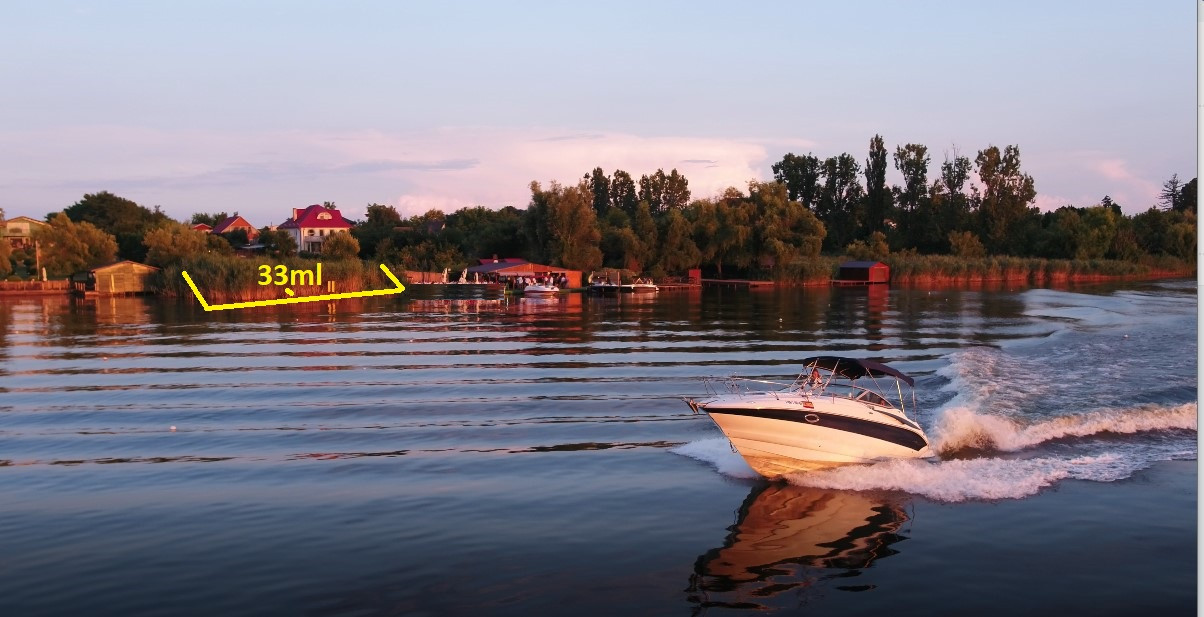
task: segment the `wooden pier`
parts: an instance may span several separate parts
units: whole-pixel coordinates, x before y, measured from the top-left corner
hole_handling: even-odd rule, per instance
[[[735,279],[701,279],[701,282],[704,287],[726,287],[746,289],[766,289],[773,288],[775,284],[773,281],[743,280]]]

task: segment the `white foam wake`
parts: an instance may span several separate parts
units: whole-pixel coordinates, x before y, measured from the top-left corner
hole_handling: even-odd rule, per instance
[[[1027,425],[1001,416],[979,414],[966,407],[955,407],[946,409],[934,431],[933,443],[935,451],[946,454],[966,449],[1006,451],[1017,451],[1053,440],[1071,437],[1083,437],[1107,433],[1128,434],[1150,431],[1178,429],[1197,430],[1197,403],[1186,403],[1178,406],[1163,406],[1151,405],[1126,409],[1097,411],[1059,417]]]
[[[670,449],[670,452],[698,460],[713,466],[722,474],[737,478],[756,478],[760,475],[753,471],[741,456],[733,451],[729,440],[725,437],[710,438],[692,442]]]
[[[1145,457],[1132,458],[1115,453],[1105,453],[1100,455],[1069,458],[1000,459],[988,458],[934,462],[898,459],[872,465],[844,467],[792,475],[787,478],[792,484],[816,488],[850,490],[898,490],[940,501],[955,502],[979,500],[1017,499],[1032,495],[1064,478],[1108,482],[1126,478],[1152,464],[1153,459]],[[1156,459],[1191,458],[1191,452],[1165,452]]]

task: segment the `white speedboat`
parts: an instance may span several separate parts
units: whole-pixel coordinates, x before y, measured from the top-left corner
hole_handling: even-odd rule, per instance
[[[533,284],[524,286],[523,291],[525,296],[545,297],[553,295],[559,292],[559,288],[553,285]]]
[[[792,384],[783,384],[754,380],[732,379],[726,382],[728,392],[721,394],[709,386],[714,395],[704,400],[686,400],[693,411],[707,413],[729,439],[733,446],[755,471],[772,480],[786,474],[848,464],[868,463],[889,458],[925,458],[933,455],[928,439],[915,418],[914,379],[886,365],[872,361],[833,356],[819,356],[804,360],[805,369]],[[766,390],[765,384],[779,387]]]
[[[625,293],[652,293],[658,291],[658,287],[654,284],[650,282],[635,282],[637,283],[624,284],[620,286],[620,292]]]

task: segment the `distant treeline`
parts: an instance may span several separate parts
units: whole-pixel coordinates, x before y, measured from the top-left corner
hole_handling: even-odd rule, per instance
[[[923,144],[904,144],[889,155],[880,136],[872,138],[864,167],[849,153],[825,158],[789,153],[772,166],[775,179],[726,189],[718,195],[692,200],[688,179],[675,169],[635,177],[623,170],[593,169],[572,185],[530,183],[531,198],[525,209],[472,207],[446,213],[436,210],[403,219],[392,205],[369,204],[364,220],[326,242],[322,255],[299,255],[324,260],[362,259],[420,271],[460,270],[482,257],[515,257],[585,271],[611,266],[660,278],[701,266],[708,274],[800,281],[827,279],[841,258],[880,259],[892,264],[897,278],[1023,278],[1035,282],[1071,277],[1193,271],[1196,257],[1196,178],[1184,183],[1174,176],[1164,183],[1159,202],[1138,215],[1126,216],[1108,195],[1087,206],[1066,205],[1048,213],[1036,209],[1034,180],[1022,171],[1018,146],[988,146],[971,159],[953,152],[930,178],[931,157]],[[172,268],[205,257],[216,273],[222,271],[213,262],[247,240],[238,233],[224,239],[194,231],[161,213],[103,191],[47,217],[52,226],[42,233],[42,262],[52,274],[62,275],[118,257]],[[283,260],[299,254],[290,236],[264,229],[260,237],[271,259]],[[33,255],[19,251],[0,259],[0,267],[31,272]],[[888,186],[885,175],[891,162],[902,178],[902,185]],[[191,222],[212,222],[226,215],[196,213]]]

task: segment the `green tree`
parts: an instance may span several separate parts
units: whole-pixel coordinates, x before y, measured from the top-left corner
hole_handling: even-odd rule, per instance
[[[1182,186],[1178,203],[1181,211],[1189,211],[1194,214],[1197,212],[1197,202],[1198,198],[1197,191],[1197,178],[1193,178]]]
[[[827,231],[825,247],[834,250],[842,249],[852,238],[858,225],[859,214],[857,210],[865,193],[858,179],[860,168],[855,158],[845,152],[837,157],[830,157],[823,162],[822,169],[823,184],[821,188],[816,214],[823,223]]]
[[[688,187],[688,180],[674,168],[665,179],[662,196],[663,212],[675,211],[679,211],[685,208],[689,202],[690,196],[690,191]]]
[[[885,234],[876,230],[865,240],[855,240],[846,247],[845,252],[851,257],[858,260],[871,260],[878,261],[886,259],[890,253],[889,245]]]
[[[751,241],[756,262],[762,267],[770,270],[775,277],[782,277],[801,260],[814,258],[819,255],[826,232],[822,223],[807,209],[797,202],[789,201],[787,188],[783,183],[754,181],[749,184],[749,201],[753,218],[751,226],[753,231]]]
[[[13,271],[12,260],[12,251],[11,244],[6,239],[0,238],[0,277],[8,276]],[[0,209],[0,224],[4,222],[3,215],[3,211]]]
[[[658,214],[664,211],[665,206],[664,201],[664,194],[667,181],[667,177],[662,169],[658,169],[653,175],[642,175],[639,181],[638,198],[640,202],[647,203],[653,213]]]
[[[74,222],[65,213],[58,213],[49,219],[50,226],[37,229],[32,236],[41,248],[42,264],[51,276],[65,276],[73,273],[113,262],[117,254],[117,244],[114,237],[88,222]]]
[[[952,249],[953,254],[959,257],[966,258],[980,258],[985,257],[986,253],[985,248],[977,235],[969,231],[958,231],[949,233],[948,241]]]
[[[630,219],[624,211],[618,208],[611,208],[605,217],[599,220],[599,226],[601,238],[600,246],[603,256],[603,265],[612,268],[628,268],[628,256],[640,252],[639,242],[631,228]]]
[[[577,270],[587,271],[597,269],[602,264],[602,254],[599,246],[601,238],[597,217],[593,209],[593,195],[588,185],[583,181],[574,186],[564,187],[553,181],[549,190],[542,190],[538,182],[531,182],[532,199],[524,220],[524,230],[533,254],[541,257],[537,261],[547,260],[549,264]]]
[[[376,255],[378,244],[385,240],[390,239],[397,233],[402,221],[401,216],[393,206],[373,203],[367,206],[365,220],[353,226],[350,231],[352,235],[360,244],[362,257],[368,258]]]
[[[814,211],[820,191],[821,163],[819,159],[811,153],[801,156],[787,153],[781,161],[772,165],[775,180],[785,185],[789,201],[800,202],[803,207]]]
[[[659,246],[659,239],[657,226],[652,216],[650,207],[647,202],[641,201],[637,207],[636,215],[633,217],[631,229],[636,242],[628,252],[625,267],[630,270],[637,272],[642,272],[651,266],[657,254]]]
[[[617,170],[613,173],[610,185],[610,202],[612,206],[622,209],[629,217],[634,216],[639,200],[638,193],[635,182],[628,172],[621,170]]]
[[[588,182],[593,195],[593,207],[597,216],[601,217],[604,216],[611,206],[610,179],[605,173],[601,167],[597,167],[589,173],[585,175],[585,180]]]
[[[863,229],[866,234],[885,231],[886,227],[886,220],[890,218],[893,207],[891,192],[886,183],[887,160],[888,154],[881,136],[876,134],[870,141],[869,155],[865,166],[866,188]]]
[[[204,224],[214,227],[220,222],[231,216],[224,212],[212,213],[195,213],[191,215],[191,225]],[[239,215],[236,211],[234,215],[235,216]]]
[[[136,261],[144,261],[147,249],[141,242],[147,231],[156,227],[170,219],[156,206],[154,210],[148,209],[130,200],[119,197],[107,191],[94,194],[87,194],[78,202],[62,211],[73,222],[87,222],[114,237],[118,247],[118,254],[121,258]]]
[[[894,167],[903,176],[903,185],[897,188],[896,195],[896,200],[900,208],[906,212],[913,212],[919,209],[922,200],[926,197],[928,184],[927,176],[930,160],[927,147],[919,144],[910,143],[903,146],[897,146],[894,156]]]
[[[277,259],[296,256],[298,248],[295,239],[287,231],[281,230],[273,230],[265,226],[259,230],[259,235],[258,239],[259,243],[264,245],[265,253],[269,256]]]
[[[239,249],[249,244],[249,237],[247,231],[244,229],[238,228],[219,235],[234,249]]]
[[[659,247],[660,251],[657,261],[657,267],[665,273],[680,273],[699,264],[700,252],[692,238],[692,227],[681,211],[671,210],[663,220],[660,235],[661,240]]]
[[[1074,257],[1079,260],[1096,259],[1101,259],[1107,256],[1114,243],[1118,226],[1119,217],[1114,210],[1106,206],[1095,206],[1084,210],[1082,217],[1082,223],[1076,234],[1075,250]]]
[[[1192,263],[1197,261],[1197,232],[1195,216],[1192,212],[1187,212],[1178,221],[1171,223],[1166,233],[1165,246],[1166,253]]]
[[[321,254],[324,259],[338,261],[354,259],[358,258],[360,250],[359,242],[349,233],[335,233],[326,238],[321,247]]]
[[[1029,214],[1029,206],[1036,197],[1033,179],[1020,170],[1020,154],[1017,146],[1009,145],[1002,153],[995,145],[979,152],[976,161],[978,174],[984,186],[980,209],[989,250],[995,254],[1017,254],[1015,247],[1025,241],[1019,232],[1023,227],[1022,222]]]
[[[1173,174],[1171,178],[1164,183],[1159,198],[1159,202],[1165,210],[1179,211],[1185,208],[1181,202],[1183,183],[1178,179],[1177,174]]]
[[[144,239],[144,243],[148,249],[146,259],[147,263],[160,268],[177,264],[189,258],[207,254],[232,254],[233,251],[228,243],[221,238],[204,232],[193,230],[189,225],[169,222],[148,232]]]
[[[446,216],[446,227],[441,237],[456,247],[467,258],[487,258],[495,255],[501,257],[513,257],[525,254],[521,232],[523,212],[511,206],[495,210],[479,206],[469,208],[463,208]]]

